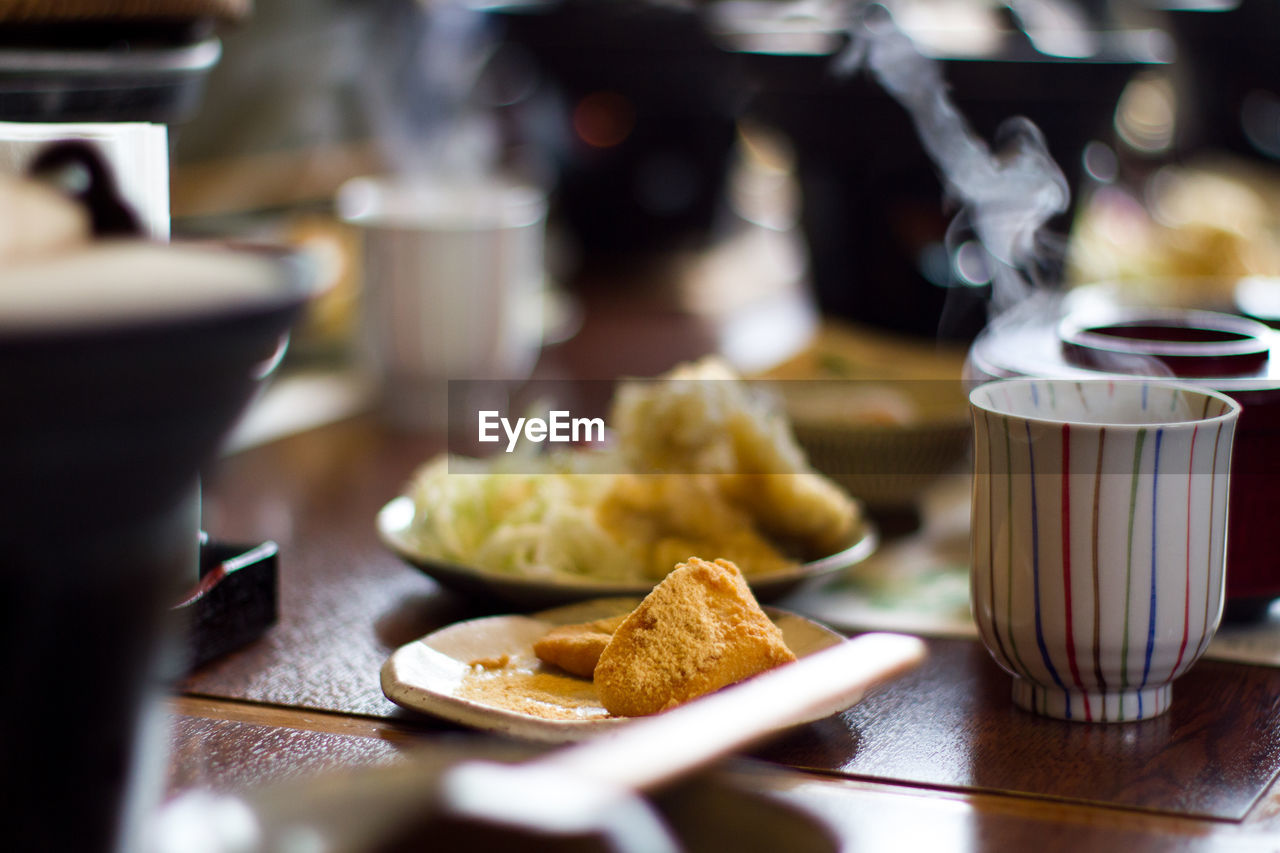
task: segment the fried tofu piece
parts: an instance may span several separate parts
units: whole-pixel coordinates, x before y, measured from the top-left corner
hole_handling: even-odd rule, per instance
[[[694,557],[674,569],[615,630],[594,670],[595,687],[606,710],[615,715],[636,716],[658,713],[756,674],[796,659],[785,643],[781,631],[760,608],[737,566],[723,558],[712,562]]]
[[[620,614],[587,623],[570,624],[554,628],[533,644],[533,651],[540,660],[554,665],[572,674],[591,679],[601,654],[618,626],[623,622],[628,614]]]

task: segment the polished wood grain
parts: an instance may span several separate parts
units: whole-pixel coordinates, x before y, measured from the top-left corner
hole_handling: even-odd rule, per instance
[[[174,695],[168,699],[168,708],[171,714],[185,717],[251,724],[270,728],[283,727],[323,734],[376,738],[402,746],[420,743],[423,737],[439,730],[417,718],[408,722],[328,712],[320,712],[282,706],[187,695]]]
[[[280,544],[280,614],[278,624],[261,640],[237,654],[201,668],[181,686],[185,692],[358,714],[393,715],[397,710],[381,693],[377,673],[390,651],[432,629],[477,612],[475,606],[438,593],[435,583],[391,554],[377,542],[373,519],[378,507],[398,493],[416,467],[443,447],[442,440],[382,432],[368,416],[326,427],[228,458],[205,482],[205,526],[213,537],[242,543],[273,539]]]
[[[202,521],[212,536],[225,541],[251,543],[271,539],[280,544],[280,622],[266,637],[237,654],[204,667],[181,686],[184,692],[360,714],[395,715],[400,712],[382,696],[377,670],[392,650],[436,628],[470,616],[499,612],[496,603],[467,601],[441,592],[435,582],[400,561],[378,543],[373,523],[377,509],[401,492],[416,468],[446,448],[446,437],[385,430],[371,413],[237,453],[206,472]],[[713,348],[715,336],[702,319],[656,306],[644,294],[602,290],[586,298],[592,318],[575,337],[543,353],[535,377],[544,380],[601,381],[624,375],[652,375]]]
[[[760,754],[782,764],[837,773],[948,788],[1012,792],[1208,817],[1238,819],[1245,815],[1280,771],[1280,671],[1270,668],[1202,661],[1175,684],[1175,699],[1170,713],[1141,723],[1089,725],[1042,718],[1014,707],[1009,697],[1010,681],[978,643],[964,640],[932,640],[928,662],[837,717],[809,726]]]
[[[949,791],[889,784],[861,779],[838,779],[737,759],[722,766],[717,775],[734,789],[793,807],[819,822],[847,851],[1041,851],[1122,850],[1131,853],[1219,850],[1270,850],[1280,844],[1276,812],[1280,810],[1280,796],[1273,792],[1243,821],[1207,820],[1025,796]],[[479,737],[463,739],[407,729],[393,722],[223,700],[179,697],[171,705],[173,758],[168,790],[171,796],[195,789],[251,796],[265,786],[300,783],[339,768],[352,771],[427,759],[442,767],[462,757],[518,757],[536,750]],[[761,808],[758,800],[748,804],[753,812]],[[665,798],[687,792],[676,789]]]
[[[233,792],[313,775],[328,770],[390,762],[398,757],[399,751],[394,743],[370,737],[316,732],[283,727],[180,715],[173,717],[170,728],[171,769],[167,785],[171,792],[194,788],[223,792]]]
[[[817,814],[849,850],[1019,851],[1280,849],[1280,793],[1275,782],[1280,754],[1280,681],[1274,669],[1202,662],[1175,686],[1174,712],[1163,718],[1137,725],[1089,726],[1041,720],[1012,708],[1007,680],[980,646],[970,641],[933,640],[923,669],[877,691],[845,714],[805,727],[759,752],[766,762],[731,761],[733,783]],[[387,552],[377,541],[372,516],[403,485],[415,466],[443,448],[442,438],[389,432],[367,414],[239,453],[205,476],[205,523],[218,539],[250,543],[269,538],[281,543],[281,619],[263,639],[188,676],[173,697],[171,792],[203,787],[238,791],[343,767],[383,767],[421,749],[485,753],[494,741],[395,707],[381,695],[377,672],[392,649],[443,624],[496,609],[456,597]]]
[[[1173,713],[1144,724],[1089,726],[1040,719],[1012,707],[1007,679],[976,642],[932,641],[927,665],[842,715],[805,729],[764,754],[778,763],[852,776],[957,789],[1004,791],[1227,819],[1241,819],[1280,770],[1280,671],[1203,661],[1177,684]],[[444,624],[482,612],[487,608],[441,591],[432,581],[392,556],[376,541],[373,514],[440,445],[439,440],[388,432],[367,416],[289,438],[227,459],[206,486],[206,520],[214,536],[249,542],[271,537],[281,544],[281,621],[261,642],[193,674],[182,686],[183,693],[399,721],[420,729],[443,730],[449,725],[401,711],[383,697],[377,678],[381,665],[394,648]]]

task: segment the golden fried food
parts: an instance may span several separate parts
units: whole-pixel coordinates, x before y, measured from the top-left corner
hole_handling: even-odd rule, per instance
[[[855,539],[861,523],[859,504],[811,468],[791,433],[784,414],[715,358],[682,367],[656,381],[632,380],[619,387],[611,419],[618,441],[608,450],[555,450],[546,453],[520,452],[482,460],[442,455],[419,469],[410,488],[416,511],[405,537],[420,556],[511,575],[548,580],[582,577],[618,582],[650,582],[664,577],[671,567],[695,554],[715,554],[735,562],[748,576],[793,569],[801,562],[834,553]]]
[[[556,627],[533,643],[533,651],[540,660],[554,665],[572,674],[590,679],[602,652],[611,639],[615,630],[626,618],[626,613],[585,623],[572,624]]]
[[[615,715],[636,716],[658,713],[756,674],[796,659],[785,643],[781,632],[760,608],[738,568],[732,562],[721,559],[711,562],[694,557],[673,570],[618,627],[601,655],[594,672],[595,687],[606,710]]]
[[[846,546],[854,537],[860,523],[859,508],[837,484],[814,472],[790,474],[742,474],[726,479],[722,488],[728,497],[751,514],[757,529],[774,540],[793,544],[798,551],[814,556],[825,555]]]
[[[737,378],[733,371],[714,358],[673,370],[661,383],[626,383],[618,391],[611,418],[628,465],[633,471],[714,475],[712,481],[724,497],[747,515],[748,524],[760,532],[814,555],[829,553],[850,541],[860,523],[859,507],[842,489],[813,470],[791,432],[783,413]]]
[[[1081,206],[1072,230],[1066,261],[1069,280],[1077,284],[1111,282],[1115,293],[1125,299],[1174,306],[1169,290],[1185,291],[1187,305],[1230,304],[1238,278],[1280,275],[1280,172],[1257,163],[1216,157],[1164,168],[1136,195],[1113,186],[1094,192]]]
[[[717,553],[736,563],[748,574],[782,570],[796,565],[761,534],[748,513],[728,500],[722,490],[717,475],[665,474],[644,475],[620,474],[598,508],[597,517],[601,526],[636,552],[649,578],[659,579],[667,575],[672,567],[698,553]]]
[[[808,469],[803,453],[790,434],[784,415],[766,398],[754,392],[725,362],[712,357],[671,370],[657,381],[629,381],[618,386],[609,421],[617,435],[619,447],[630,470],[643,473],[735,474],[744,470],[744,463],[769,466],[749,470],[785,473]],[[771,445],[767,458],[762,448]],[[741,458],[745,449],[750,459]]]

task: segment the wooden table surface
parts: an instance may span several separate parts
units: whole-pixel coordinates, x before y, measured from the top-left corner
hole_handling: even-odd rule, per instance
[[[1039,719],[1011,707],[1007,678],[975,642],[931,639],[927,665],[843,714],[800,729],[725,765],[718,776],[735,790],[798,808],[850,850],[1112,850],[1141,851],[1280,849],[1280,672],[1259,667],[1200,663],[1175,689],[1174,712],[1158,721],[1097,727]],[[239,792],[337,769],[397,764],[422,748],[479,754],[495,748],[491,738],[401,710],[382,696],[377,673],[391,650],[439,626],[503,608],[459,599],[388,552],[378,543],[372,522],[377,508],[398,493],[415,467],[443,447],[440,438],[388,431],[372,415],[362,415],[237,453],[221,461],[205,482],[205,527],[218,540],[249,543],[271,538],[280,544],[280,621],[261,639],[188,675],[168,700],[172,716],[169,793],[203,788]]]

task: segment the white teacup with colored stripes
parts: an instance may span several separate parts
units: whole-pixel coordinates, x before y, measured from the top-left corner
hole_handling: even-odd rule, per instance
[[[1090,722],[1137,720],[1159,715],[1170,706],[1171,682],[1201,656],[1218,625],[1222,612],[1229,469],[1239,404],[1221,393],[1165,381],[1012,379],[980,385],[970,395],[975,440],[971,548],[971,600],[982,641],[1000,665],[1014,676],[1013,699],[1022,708],[1053,717]]]

